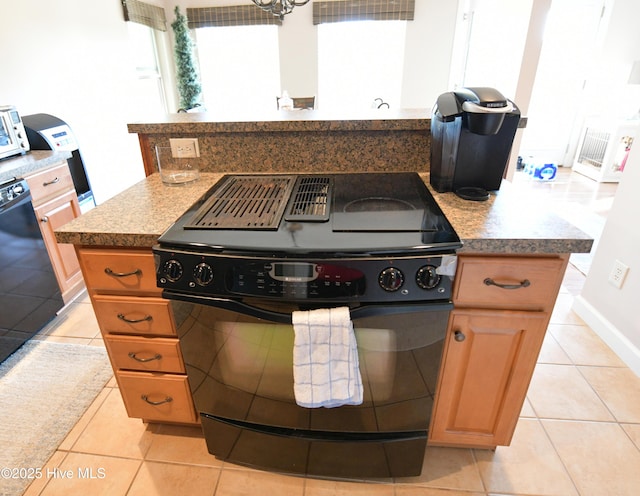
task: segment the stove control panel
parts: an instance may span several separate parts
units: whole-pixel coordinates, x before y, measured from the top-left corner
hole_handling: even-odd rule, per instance
[[[289,299],[356,298],[364,294],[366,287],[366,278],[364,273],[359,270],[335,263],[298,261],[284,261],[264,262],[258,261],[233,267],[228,287],[233,294],[252,296],[260,296]]]
[[[158,287],[195,295],[219,297],[252,297],[283,300],[348,301],[376,302],[450,300],[452,278],[438,274],[442,256],[385,258],[361,257],[312,260],[293,258],[280,259],[217,254],[202,254],[184,251],[172,251],[154,246]]]

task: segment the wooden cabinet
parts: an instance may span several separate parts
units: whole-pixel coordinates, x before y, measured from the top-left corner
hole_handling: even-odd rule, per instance
[[[65,303],[69,302],[84,288],[84,284],[78,261],[73,245],[56,243],[54,230],[69,222],[81,214],[80,208],[69,169],[65,160],[59,164],[26,177],[32,196],[32,201],[46,248]]]
[[[152,422],[194,423],[198,421],[188,384],[185,368],[175,327],[171,303],[161,298],[161,291],[156,286],[153,256],[150,249],[140,249],[77,247],[78,256],[95,312],[125,405],[129,416]]]
[[[453,294],[454,307],[449,322],[428,442],[434,445],[467,446],[490,448],[510,443],[521,410],[568,260],[567,256],[539,257],[473,256],[460,255]]]

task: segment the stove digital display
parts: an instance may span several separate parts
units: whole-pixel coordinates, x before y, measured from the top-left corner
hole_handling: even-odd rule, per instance
[[[307,282],[315,279],[317,275],[316,265],[311,263],[273,263],[269,275],[276,280],[291,282]]]

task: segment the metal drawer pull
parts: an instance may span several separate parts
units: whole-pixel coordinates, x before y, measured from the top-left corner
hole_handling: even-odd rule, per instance
[[[49,221],[49,218],[46,216],[45,216],[41,218],[41,222],[46,223],[50,222]]]
[[[155,360],[159,360],[163,359],[161,354],[156,354],[152,357],[146,358],[139,358],[135,352],[130,352],[129,351],[128,356],[136,361],[142,363],[150,362]]]
[[[141,269],[135,269],[134,271],[126,273],[120,273],[112,271],[108,266],[104,271],[106,274],[114,277],[118,277],[118,278],[131,276],[136,275],[142,275],[142,273]]]
[[[126,317],[126,316],[120,313],[116,315],[118,319],[131,324],[144,322],[147,321],[152,321],[153,319],[154,318],[150,315],[146,315],[145,317],[138,319],[130,319]]]
[[[44,187],[58,183],[60,181],[59,177],[55,177],[52,181],[44,182],[43,181],[43,185]]]
[[[461,331],[460,330],[456,330],[455,332],[454,330],[454,338],[457,342],[461,342],[465,340],[466,338],[465,334]]]
[[[147,395],[141,395],[141,399],[149,404],[154,406],[158,406],[163,404],[172,402],[173,398],[169,396],[168,396],[163,400],[159,401],[155,401],[149,400]]]
[[[524,288],[530,286],[531,282],[527,279],[522,281],[518,284],[503,284],[495,282],[492,278],[489,278],[484,279],[484,284],[488,286],[492,286],[493,285],[499,287],[503,289],[515,289]]]

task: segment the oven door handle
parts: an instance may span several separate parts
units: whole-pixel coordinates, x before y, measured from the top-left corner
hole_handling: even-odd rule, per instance
[[[250,305],[239,300],[195,295],[188,295],[168,290],[164,290],[162,295],[164,299],[176,300],[216,307],[273,322],[287,324],[292,324],[292,315],[288,313],[275,312]],[[381,316],[395,314],[436,311],[449,311],[453,308],[453,304],[447,301],[443,302],[402,303],[382,304],[367,304],[349,309],[352,319]],[[349,306],[345,303],[336,305],[327,305],[332,307],[339,306]]]

